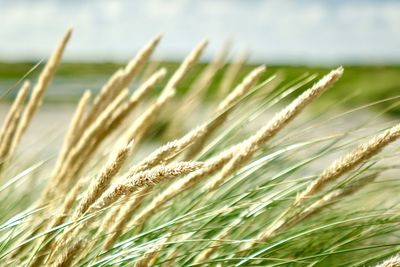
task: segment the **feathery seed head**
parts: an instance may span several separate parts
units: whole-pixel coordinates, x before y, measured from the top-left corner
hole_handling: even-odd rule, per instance
[[[166,180],[179,176],[187,174],[201,168],[203,165],[203,163],[197,162],[178,162],[174,163],[171,163],[167,165],[161,165],[157,166],[152,169],[140,172],[132,176],[129,176],[123,179],[114,185],[105,192],[102,195],[92,206],[89,211],[92,212],[103,208],[108,206],[119,199],[122,195],[128,195],[138,191],[143,188],[151,187],[160,182]]]
[[[332,163],[327,169],[323,171],[321,175],[302,192],[297,197],[293,205],[301,204],[305,200],[321,190],[329,183],[335,180],[345,173],[352,170],[356,167],[381,151],[385,146],[397,140],[400,136],[400,124],[399,124],[373,137],[370,141],[360,145],[355,149],[341,158]]]
[[[375,266],[378,267],[400,267],[400,256],[398,255],[396,255],[392,257],[377,265]]]
[[[218,187],[225,179],[228,176],[238,169],[245,162],[251,158],[254,153],[258,150],[260,146],[264,144],[273,137],[292,120],[312,101],[323,93],[328,88],[341,77],[344,68],[340,67],[337,69],[332,71],[320,80],[309,89],[304,92],[287,106],[275,115],[268,124],[263,127],[255,134],[242,143],[243,145],[236,155],[225,165],[220,174],[211,180],[206,187],[206,191],[211,191]]]

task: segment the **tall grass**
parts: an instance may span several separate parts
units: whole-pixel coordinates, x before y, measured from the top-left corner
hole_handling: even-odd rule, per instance
[[[235,84],[236,76],[247,57],[243,54],[232,63],[226,62],[228,52],[226,46],[193,82],[185,80],[205,49],[208,41],[201,41],[188,55],[174,73],[167,74],[167,70],[150,61],[151,55],[161,40],[160,36],[155,37],[123,68],[116,71],[97,94],[88,90],[82,94],[57,157],[38,150],[35,160],[25,154],[27,149],[41,149],[34,146],[27,148],[21,143],[41,104],[45,93],[55,73],[72,32],[68,30],[39,76],[28,100],[29,82],[24,83],[4,120],[0,133],[1,210],[0,215],[0,256],[3,265],[16,266],[287,266],[400,266],[399,256],[400,242],[398,236],[400,217],[398,190],[397,170],[399,123],[384,119],[382,114],[363,120],[352,119],[360,112],[364,112],[374,103],[332,117],[316,113],[301,114],[327,90],[334,90],[335,83],[346,73],[342,67],[336,68],[319,79],[309,73],[288,82],[262,66],[256,68]],[[183,94],[177,94],[183,83],[191,83]],[[394,107],[399,103],[393,98],[385,100]],[[216,91],[212,99],[207,92],[209,88]],[[222,76],[221,83],[215,83],[217,75]],[[155,144],[159,145],[152,152],[148,152]],[[335,106],[325,107],[334,111]]]

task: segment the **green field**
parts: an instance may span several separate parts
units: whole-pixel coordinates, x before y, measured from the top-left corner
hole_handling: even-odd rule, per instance
[[[334,103],[346,99],[346,104],[350,106],[358,106],[393,97],[399,96],[400,84],[400,66],[345,66],[345,74],[341,80],[335,86],[334,90],[331,90],[318,102],[317,107],[326,106],[327,102]],[[114,71],[123,66],[123,63],[63,63],[58,71],[54,82],[46,99],[47,102],[75,102],[83,90],[87,88],[98,90],[101,86]],[[281,78],[285,82],[289,82],[305,74],[316,74],[320,77],[334,67],[280,66],[268,66],[268,70],[264,75],[263,79],[278,73]],[[15,83],[35,66],[35,63],[0,63],[0,91],[2,96],[6,91],[10,89],[10,85]],[[200,71],[204,68],[205,63],[198,65],[192,70],[179,90],[182,94],[187,88],[187,87]],[[222,70],[214,80],[208,95],[213,96],[213,90],[217,88],[223,74]],[[241,69],[240,73],[236,79],[237,82],[256,65],[246,65]],[[166,67],[171,74],[177,67],[179,63],[173,62],[165,62],[160,64]],[[34,80],[38,74],[41,67],[39,66],[29,74],[27,78]],[[400,114],[400,110],[397,106],[388,111],[391,114]],[[375,106],[381,110],[388,107],[388,101]],[[3,98],[11,100],[12,92]],[[1,81],[8,81],[7,85],[2,85]],[[394,103],[394,100],[389,103]]]

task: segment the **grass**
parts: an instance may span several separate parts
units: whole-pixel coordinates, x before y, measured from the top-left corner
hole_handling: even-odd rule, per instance
[[[0,222],[0,259],[9,266],[317,266],[372,266],[398,264],[399,238],[398,157],[399,121],[387,114],[397,115],[399,100],[393,88],[397,88],[396,67],[362,69],[362,67],[326,69],[268,67],[244,65],[238,74],[230,76],[229,65],[223,68],[223,56],[209,65],[197,64],[207,43],[201,41],[180,64],[164,63],[146,74],[149,58],[159,41],[158,37],[152,40],[126,65],[96,65],[94,71],[87,65],[59,64],[68,33],[47,62],[28,75],[30,79],[37,80],[29,97],[24,94],[26,89],[13,89],[21,92],[17,108],[11,108],[1,131],[0,148],[11,141],[13,149],[1,149]],[[53,78],[92,76],[103,72],[112,75],[100,89],[79,93],[79,102],[58,154],[52,155],[36,146],[24,147],[23,140],[43,100]],[[19,80],[32,65],[20,65],[11,71],[7,70],[9,79]],[[357,95],[348,94],[349,87],[356,93],[357,87],[370,89]],[[222,83],[229,84],[229,92],[220,92]],[[363,105],[343,111],[346,105],[353,106]],[[35,157],[29,157],[28,150],[33,150]]]
[[[336,85],[336,89],[329,92],[314,106],[321,109],[325,106],[337,102],[350,95],[354,96],[347,103],[346,107],[351,107],[392,97],[396,97],[400,82],[398,78],[400,74],[400,66],[356,66],[346,65],[346,74],[340,82]],[[124,65],[120,63],[67,63],[62,64],[57,73],[56,82],[63,83],[71,79],[75,81],[79,79],[91,81],[100,77],[108,77],[116,70]],[[321,75],[329,71],[330,67],[290,66],[268,65],[268,74],[264,74],[263,79],[265,79],[273,73],[277,73],[282,76],[283,80],[288,81],[292,80],[306,73]],[[16,81],[29,70],[35,66],[36,62],[30,63],[0,63],[0,78]],[[56,96],[47,97],[45,101],[52,102],[68,102],[75,103],[80,94],[75,90],[73,95],[68,91],[64,89],[63,93],[58,91]],[[206,67],[206,63],[199,63],[180,86],[180,92],[188,90],[189,86],[195,77],[194,74],[200,72]],[[236,79],[236,83],[247,74],[256,65],[245,65],[240,71]],[[222,72],[217,74],[213,81],[209,94],[210,97],[214,95],[213,88],[217,88],[221,82]],[[159,66],[164,66],[171,74],[178,66],[180,62],[162,62]],[[396,108],[390,110],[391,115],[400,115],[400,110]],[[385,108],[385,103],[375,106],[379,109]],[[35,71],[31,76],[33,80],[38,75]],[[159,89],[163,88],[160,84]],[[96,85],[88,82],[91,85]]]

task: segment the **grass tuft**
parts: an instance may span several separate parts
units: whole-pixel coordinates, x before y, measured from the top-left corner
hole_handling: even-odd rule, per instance
[[[58,153],[53,153],[54,143],[51,136],[43,138],[47,144],[30,146],[21,141],[24,135],[39,139],[28,131],[28,125],[41,122],[32,120],[41,105],[46,91],[58,67],[71,34],[69,30],[43,68],[28,100],[29,82],[25,82],[14,99],[0,129],[0,257],[4,265],[13,266],[302,266],[399,266],[400,239],[397,234],[400,224],[398,166],[399,148],[394,145],[400,136],[400,127],[397,120],[380,113],[369,113],[372,106],[386,104],[386,112],[399,107],[398,95],[345,111],[339,102],[325,106],[327,112],[315,113],[309,107],[330,87],[332,92],[345,72],[342,67],[332,70],[315,82],[319,75],[306,73],[289,79],[279,72],[261,66],[249,69],[244,64],[248,54],[243,54],[227,65],[228,45],[224,46],[216,57],[200,71],[197,65],[207,45],[207,40],[201,41],[174,70],[150,59],[162,36],[156,36],[124,66],[115,66],[114,73],[99,90],[85,91],[80,98]],[[240,70],[247,68],[246,75],[239,77]],[[346,102],[352,95],[340,102]]]

